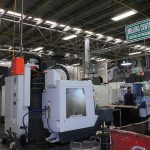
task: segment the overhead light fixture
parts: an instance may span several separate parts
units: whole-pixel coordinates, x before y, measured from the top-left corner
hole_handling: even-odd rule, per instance
[[[32,20],[36,21],[36,25],[37,23],[38,25],[42,23],[43,21],[43,19],[39,18],[35,18]]]
[[[137,49],[141,47],[141,45],[136,45],[135,44],[134,49]]]
[[[44,47],[38,47],[32,50],[30,51],[36,52],[44,49]]]
[[[123,66],[128,66],[132,65],[132,63],[123,61],[124,62],[120,65]]]
[[[67,31],[71,29],[71,27],[70,26],[66,26],[63,31]]]
[[[95,57],[91,57],[90,60],[95,60],[96,58]]]
[[[128,42],[127,41],[123,41],[123,43],[127,44]]]
[[[45,24],[52,25],[58,24],[56,22],[50,21],[45,21]]]
[[[62,28],[66,26],[67,25],[61,24],[60,23],[59,27],[63,27]]]
[[[67,58],[71,57],[70,56],[70,53],[66,53],[65,56]]]
[[[76,54],[74,54],[74,58],[78,58],[78,55]]]
[[[97,58],[97,61],[100,62],[105,61],[107,59]]]
[[[114,21],[118,21],[128,17],[136,14],[138,12],[135,10],[130,10],[128,11],[127,11],[116,16],[112,18],[110,18]]]
[[[26,18],[31,19],[33,18],[30,16]]]
[[[71,34],[73,35],[66,36],[61,39],[65,40],[69,40],[74,38],[78,36],[75,34]]]
[[[53,51],[49,51],[47,55],[53,56],[54,54],[54,52]]]
[[[4,14],[5,10],[4,9],[0,9],[0,13],[1,15]]]
[[[76,34],[80,34],[82,31],[82,29],[78,28],[74,28],[72,29],[76,31]]]
[[[78,28],[72,28],[77,31],[82,31],[82,29]]]
[[[21,15],[22,14],[18,13],[11,11],[7,11],[7,14],[12,16],[21,17]],[[23,14],[23,16],[24,16],[24,15]]]
[[[58,23],[51,21],[45,21],[45,24],[50,25],[51,25],[50,28],[54,28],[57,27]]]
[[[104,37],[104,35],[100,34],[96,34],[98,40],[101,39],[105,38]]]
[[[140,54],[143,52],[132,52],[134,53],[129,53],[130,56]]]
[[[106,69],[104,68],[99,68],[98,70],[100,71]]]
[[[106,42],[109,42],[114,40],[114,38],[109,36],[107,37],[106,38]]]
[[[80,63],[75,63],[77,64],[73,64],[74,67],[80,66]]]
[[[146,51],[150,51],[150,48],[148,47],[147,46]]]
[[[141,50],[145,49],[147,47],[145,46],[141,46],[140,49]]]
[[[122,42],[122,40],[120,39],[115,39],[115,44],[123,43]]]
[[[94,33],[90,31],[85,31],[85,33],[90,35],[94,35]]]
[[[9,46],[9,50],[13,49],[12,48],[12,46]]]

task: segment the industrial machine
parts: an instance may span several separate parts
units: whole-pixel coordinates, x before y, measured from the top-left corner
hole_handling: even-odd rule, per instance
[[[23,134],[29,140],[36,141],[40,141],[44,136],[44,140],[46,135],[43,136],[45,129],[49,132],[49,136],[46,140],[52,142],[59,142],[64,143],[69,142],[72,140],[77,140],[87,138],[95,134],[101,122],[99,122],[99,117],[95,114],[94,95],[93,87],[91,81],[83,81],[69,80],[68,74],[66,74],[67,79],[62,80],[62,76],[58,70],[57,72],[57,67],[49,68],[45,74],[45,88],[43,85],[44,78],[42,78],[38,73],[38,77],[33,76],[31,68],[31,65],[25,65],[24,69],[24,73],[21,75],[16,75],[10,76],[5,78],[5,88],[6,92],[5,101],[5,129],[6,133],[12,132],[16,134],[19,139]],[[66,70],[63,71],[66,72]]]
[[[94,99],[93,98],[94,94],[91,81],[80,81],[62,80],[60,75],[56,70],[52,69],[53,70],[48,70],[48,71],[45,76],[45,90],[43,93],[43,109],[46,109],[46,116],[43,115],[43,119],[44,127],[48,129],[51,134],[49,138],[47,138],[47,140],[53,142],[57,142],[59,141],[63,143],[68,141],[80,139],[89,137],[89,136],[94,134],[94,129],[98,117],[95,113]]]
[[[26,65],[25,66],[25,70],[24,75],[20,75],[10,76],[5,78],[5,117],[5,131],[7,134],[7,130],[11,131],[17,134],[18,138],[19,137],[26,132],[24,130],[23,128],[23,124],[22,121],[23,117],[27,112],[28,114],[28,108],[30,105],[30,73],[31,71],[30,66]],[[28,125],[28,116],[27,116],[24,121],[25,125]]]

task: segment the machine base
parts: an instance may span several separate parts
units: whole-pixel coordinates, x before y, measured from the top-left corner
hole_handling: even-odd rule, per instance
[[[64,132],[59,133],[60,142],[63,143],[67,143],[71,141],[78,141],[86,139],[90,137],[90,136],[94,136],[96,133],[94,129],[94,127],[89,127],[87,128],[86,128],[75,130]]]

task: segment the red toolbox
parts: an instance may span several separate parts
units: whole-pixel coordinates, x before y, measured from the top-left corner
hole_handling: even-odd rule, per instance
[[[111,129],[110,133],[111,135],[111,146],[110,150],[150,150],[150,136],[144,135],[144,134],[148,128],[148,121],[144,121],[144,122],[139,123],[126,126],[119,128]]]

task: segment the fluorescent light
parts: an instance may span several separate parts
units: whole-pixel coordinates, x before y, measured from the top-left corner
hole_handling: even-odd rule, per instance
[[[59,27],[63,27],[62,28],[66,26],[67,25],[61,24],[60,23]]]
[[[125,41],[123,42],[126,44],[129,42]]]
[[[72,28],[77,31],[78,31],[83,29],[77,28]]]
[[[21,15],[22,14],[18,13],[12,11],[8,11],[7,14],[10,15],[14,16],[21,17]],[[24,16],[24,15],[23,14],[23,16]]]
[[[141,47],[141,45],[136,45],[135,44],[134,49],[137,49]]]
[[[36,21],[36,24],[40,24],[44,21],[40,18],[35,18],[32,20]]]
[[[70,53],[66,53],[65,56],[67,58],[71,57],[70,56]]]
[[[90,31],[85,31],[85,33],[90,35],[94,35],[94,33]]]
[[[142,50],[146,48],[146,46],[141,46],[140,49]]]
[[[133,55],[141,54],[141,52],[136,52],[132,53],[129,53],[130,56]]]
[[[82,32],[82,29],[78,28],[74,28],[72,29],[76,31],[76,34],[78,34]]]
[[[91,57],[90,60],[95,60],[96,58],[95,57]]]
[[[97,38],[97,39],[101,39],[104,38],[104,35],[100,34],[96,34]]]
[[[122,40],[120,39],[115,39],[115,44],[122,43]]]
[[[52,25],[56,25],[58,23],[51,21],[45,21],[45,24]]]
[[[99,68],[98,70],[100,71],[106,69],[104,68]]]
[[[78,55],[76,54],[74,54],[74,58],[78,58]]]
[[[97,58],[97,61],[100,62],[105,61],[107,59]]]
[[[76,66],[80,66],[80,63],[77,63],[72,65],[75,67]]]
[[[5,10],[4,9],[0,9],[0,13],[3,14],[4,14]]]
[[[61,39],[65,40],[69,40],[74,38],[78,36],[75,34],[71,34],[73,35],[66,36]]]
[[[107,37],[106,38],[106,42],[109,42],[114,40],[114,38],[109,36]]]
[[[64,29],[64,31],[67,31],[71,29],[71,27],[70,26],[66,26]]]
[[[36,52],[37,51],[43,50],[45,48],[43,47],[38,47],[32,50],[32,51]]]
[[[129,10],[131,11],[127,11],[112,18],[113,21],[119,21],[120,20],[128,17],[136,14],[138,12],[135,10]]]
[[[49,51],[47,55],[53,56],[54,54],[54,52],[53,51]]]
[[[146,51],[150,51],[150,48],[148,47],[147,46]]]
[[[123,66],[128,66],[132,65],[132,63],[123,61],[124,62],[120,65]]]
[[[30,17],[29,15],[28,19],[32,19],[31,15]]]

